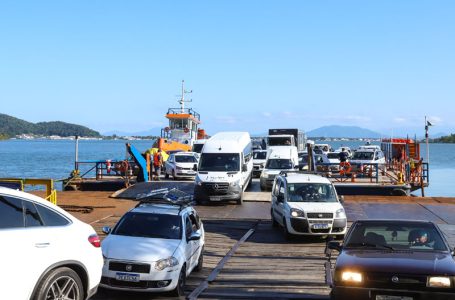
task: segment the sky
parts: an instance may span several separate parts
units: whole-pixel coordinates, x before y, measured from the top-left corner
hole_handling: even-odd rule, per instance
[[[244,130],[254,133],[264,133],[269,128],[299,128],[307,131],[326,125],[354,125],[391,135],[404,134],[423,134],[425,115],[435,125],[429,132],[455,132],[455,1],[386,0],[376,1],[300,1],[231,0],[205,1],[123,1],[69,0],[39,1],[1,0],[0,8],[0,112],[33,122],[57,120],[84,125],[103,133],[109,131],[140,132],[167,126],[165,115],[168,107],[177,107],[183,78],[187,88],[193,90],[191,107],[200,113],[204,128],[209,134],[230,130]]]

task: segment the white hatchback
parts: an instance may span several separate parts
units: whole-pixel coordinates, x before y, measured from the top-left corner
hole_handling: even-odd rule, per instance
[[[197,168],[198,161],[198,157],[196,153],[192,152],[180,152],[173,154],[171,154],[165,163],[165,177],[168,178],[172,176],[174,180],[179,178],[186,177],[195,177],[196,173],[197,173],[195,169]]]
[[[109,289],[135,291],[158,292],[173,291],[174,296],[183,296],[186,278],[193,270],[201,271],[203,263],[204,228],[194,208],[190,206],[181,206],[168,204],[142,203],[125,214],[113,229],[103,228],[105,232],[110,234],[103,240],[102,247],[103,254],[105,261],[101,286]]]
[[[80,221],[62,209],[39,197],[27,193],[0,187],[0,240],[2,240],[0,262],[2,269],[0,276],[1,287],[0,292],[0,299],[59,299],[78,300],[85,299],[96,293],[101,277],[103,262],[100,246],[100,241],[95,231],[91,226]]]

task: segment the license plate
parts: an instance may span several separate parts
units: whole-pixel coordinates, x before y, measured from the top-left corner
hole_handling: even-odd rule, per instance
[[[140,280],[140,278],[139,274],[121,273],[116,273],[116,279],[120,281],[137,282],[141,281]]]
[[[210,200],[213,201],[221,201],[221,197],[215,197],[217,196],[213,197],[210,197]]]
[[[313,229],[327,229],[329,228],[328,224],[314,224],[312,225]]]
[[[386,295],[376,295],[376,300],[413,300],[413,297],[405,296]]]

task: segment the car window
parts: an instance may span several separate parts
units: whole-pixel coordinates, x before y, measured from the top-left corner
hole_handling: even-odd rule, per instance
[[[332,184],[322,183],[288,183],[288,202],[338,202],[334,188]]]
[[[0,196],[0,229],[24,227],[24,220],[22,204],[22,200],[20,199],[9,197],[4,196]]]
[[[185,229],[186,239],[188,240],[191,235],[193,231],[193,229],[191,221],[189,217],[187,216],[185,219]]]
[[[391,224],[387,225],[382,222],[366,222],[356,224],[346,242],[346,247],[350,248],[365,247],[369,247],[374,248],[386,246],[395,249],[400,249],[418,251],[447,251],[447,247],[438,230],[431,223],[414,223],[410,222],[402,225],[398,224]]]
[[[273,193],[276,197],[277,196],[279,192],[279,188],[281,181],[282,180],[277,179],[277,180],[274,187]]]
[[[266,159],[267,152],[259,151],[258,152],[254,152],[253,155],[253,159]]]
[[[292,163],[290,159],[268,159],[266,164],[265,168],[270,169],[290,169],[293,167]]]
[[[199,231],[199,223],[196,217],[192,214],[189,215],[189,216],[191,223],[193,233],[194,231],[195,233],[198,229]]]
[[[50,209],[40,205],[39,204],[35,204],[35,206],[44,223],[45,226],[64,226],[70,223],[70,221],[69,220],[58,213]]]
[[[25,227],[30,227],[43,226],[44,224],[35,206],[32,202],[27,201],[23,201],[24,212],[25,216]]]
[[[194,156],[186,155],[178,155],[180,156],[175,156],[175,160],[176,162],[185,163],[190,163],[197,162],[196,158]]]
[[[112,231],[112,234],[117,235],[153,238],[176,239],[180,239],[181,235],[181,217],[176,215],[130,212],[125,214]]]

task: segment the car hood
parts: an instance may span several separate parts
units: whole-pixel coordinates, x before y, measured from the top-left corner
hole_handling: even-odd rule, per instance
[[[253,163],[254,165],[261,164],[265,164],[266,160],[264,159],[253,159]]]
[[[110,234],[106,237],[102,244],[102,251],[104,256],[111,259],[142,261],[147,261],[151,262],[172,256],[181,242],[180,240],[149,238],[123,236]]]
[[[288,202],[288,205],[292,208],[296,208],[304,211],[305,212],[326,212],[335,213],[335,211],[343,207],[342,206],[341,204],[337,202],[328,202],[324,203],[320,202]]]
[[[346,250],[341,253],[337,259],[336,266],[337,269],[356,269],[368,272],[374,272],[420,274],[441,274],[455,275],[455,262],[452,256],[448,253],[434,253],[411,251],[398,251],[394,252],[386,250]]]

